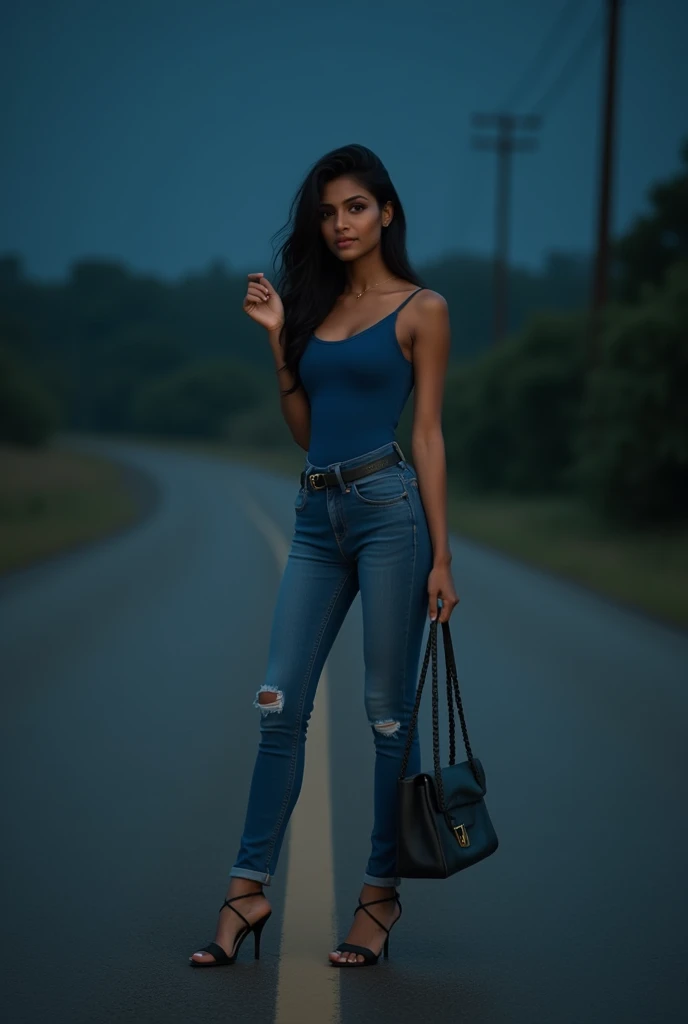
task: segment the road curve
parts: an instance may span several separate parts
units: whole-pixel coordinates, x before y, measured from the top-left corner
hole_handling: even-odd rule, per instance
[[[688,1011],[688,894],[685,879],[687,807],[688,637],[573,585],[456,538],[453,571],[462,602],[451,621],[472,747],[487,769],[487,802],[501,846],[494,856],[445,882],[404,882],[404,917],[394,932],[389,962],[361,973],[328,968],[317,932],[299,931],[297,899],[285,906],[285,879],[299,877],[289,849],[303,849],[304,830],[325,799],[333,858],[319,883],[332,889],[337,935],[346,933],[358,892],[370,835],[372,740],[363,712],[360,605],[356,601],[327,662],[325,717],[309,744],[307,772],[327,763],[327,785],[313,788],[298,826],[301,844],[287,848],[271,891],[275,912],[264,937],[260,964],[243,954],[235,968],[191,971],[186,956],[211,938],[227,875],[235,856],[257,741],[257,714],[251,705],[266,662],[267,634],[281,569],[279,535],[288,546],[297,484],[240,464],[130,443],[92,441],[86,445],[148,474],[161,490],[151,517],[119,536],[14,574],[0,583],[0,673],[3,681],[2,764],[5,784],[2,1016],[13,1022],[242,1022],[242,1024],[674,1024]],[[308,998],[321,985],[324,1003]]]

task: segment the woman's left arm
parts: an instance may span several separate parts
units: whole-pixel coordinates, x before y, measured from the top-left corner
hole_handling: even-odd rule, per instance
[[[449,543],[447,521],[447,478],[445,449],[442,428],[442,409],[445,380],[450,348],[450,329],[448,307],[445,299],[435,291],[427,290],[420,298],[416,310],[417,318],[413,336],[413,361],[415,380],[414,410],[411,447],[413,464],[417,474],[420,494],[425,512],[433,549],[433,566],[428,579],[429,613],[431,619],[437,618],[438,598],[443,600],[438,622],[446,622],[459,601],[451,574],[451,554]]]

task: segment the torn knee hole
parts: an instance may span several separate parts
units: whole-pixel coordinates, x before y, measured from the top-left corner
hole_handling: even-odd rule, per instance
[[[373,724],[373,728],[382,735],[390,736],[395,734],[400,729],[400,722],[393,719],[375,721]]]
[[[266,715],[270,713],[283,711],[284,702],[284,695],[281,691],[267,685],[263,685],[258,691],[253,706],[260,709],[262,715]]]

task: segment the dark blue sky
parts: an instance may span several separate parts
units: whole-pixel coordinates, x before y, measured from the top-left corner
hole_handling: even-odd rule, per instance
[[[172,276],[204,267],[217,256],[239,270],[270,270],[270,236],[286,221],[290,200],[308,166],[329,148],[358,141],[377,151],[387,166],[408,214],[410,255],[417,264],[449,250],[492,251],[495,156],[471,149],[470,113],[499,110],[536,53],[566,0],[364,0],[246,4],[230,0],[121,0],[117,3],[27,1],[3,6],[0,61],[4,102],[0,117],[3,142],[0,251],[19,250],[32,275],[62,277],[72,259],[89,255],[119,257],[135,268]],[[643,206],[647,185],[677,169],[680,140],[688,135],[688,4],[683,0],[625,0],[622,13],[619,138],[614,211],[616,228],[623,229]],[[602,46],[598,35],[563,95],[553,99],[540,133],[539,151],[515,156],[512,254],[514,262],[536,265],[551,248],[590,249],[594,234]],[[550,86],[604,4],[604,0],[571,2],[565,29],[516,110],[527,113]]]

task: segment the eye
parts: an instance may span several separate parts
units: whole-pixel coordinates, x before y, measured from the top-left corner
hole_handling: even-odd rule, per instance
[[[353,211],[363,211],[367,208],[364,204],[358,203],[353,203],[349,209]],[[321,221],[331,214],[328,210],[322,210],[319,214],[319,218]]]

